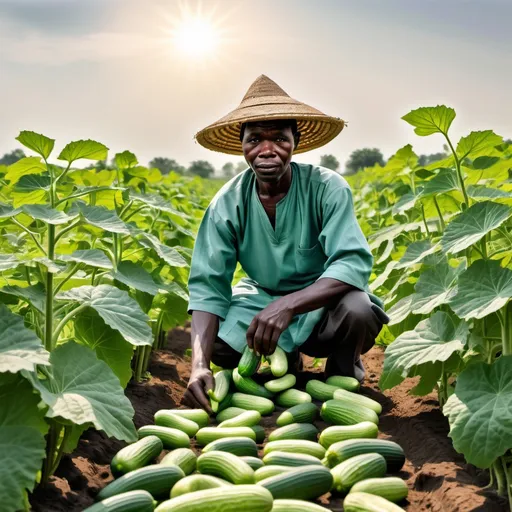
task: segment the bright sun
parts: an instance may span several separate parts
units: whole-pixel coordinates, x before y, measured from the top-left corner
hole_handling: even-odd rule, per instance
[[[212,21],[198,16],[194,16],[182,20],[173,31],[173,38],[175,46],[180,53],[196,58],[200,58],[214,52],[218,45],[219,41],[219,34]]]

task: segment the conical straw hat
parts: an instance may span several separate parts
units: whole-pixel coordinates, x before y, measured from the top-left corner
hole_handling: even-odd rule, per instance
[[[243,155],[242,146],[240,140],[241,123],[248,122],[277,119],[295,119],[301,134],[300,142],[294,153],[299,153],[318,148],[326,144],[338,135],[343,128],[345,123],[342,119],[328,116],[316,109],[292,98],[273,81],[265,75],[261,75],[252,83],[239,106],[228,114],[196,134],[196,140],[204,147],[219,152],[236,155]]]

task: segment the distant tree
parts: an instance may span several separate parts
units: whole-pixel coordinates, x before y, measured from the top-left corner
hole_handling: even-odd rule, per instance
[[[239,162],[235,165],[235,166],[234,170],[236,174],[240,173],[240,172],[244,171],[249,167],[246,161],[244,160]]]
[[[441,160],[447,157],[448,156],[447,154],[443,152],[438,152],[440,153],[428,154],[429,155],[424,154],[420,155],[418,159],[418,163],[420,166],[424,166],[430,163]]]
[[[235,173],[235,168],[233,163],[231,162],[227,162],[227,163],[223,165],[222,170],[224,177],[229,178],[233,177]]]
[[[339,162],[335,156],[330,154],[325,154],[327,155],[322,155],[320,159],[320,166],[328,168],[335,171],[339,168],[340,163]]]
[[[186,168],[178,164],[176,160],[163,157],[157,157],[149,162],[149,168],[155,168],[159,169],[162,174],[166,175],[173,171],[179,174],[185,174]]]
[[[191,163],[188,170],[189,174],[194,174],[200,176],[204,178],[208,178],[215,173],[215,169],[211,163],[207,161],[203,160],[197,160],[192,162]]]
[[[15,149],[9,153],[4,154],[2,158],[0,158],[0,165],[10,165],[25,157],[26,156],[23,150],[19,149]]]
[[[353,174],[366,167],[371,167],[376,164],[385,165],[385,161],[383,155],[379,149],[375,148],[362,148],[364,149],[359,149],[352,152],[345,166],[348,174]]]

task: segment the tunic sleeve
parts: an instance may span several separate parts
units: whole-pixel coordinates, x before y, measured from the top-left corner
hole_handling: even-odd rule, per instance
[[[233,224],[221,219],[211,205],[206,211],[201,223],[194,246],[189,281],[189,301],[188,312],[195,310],[212,313],[225,320],[231,301],[232,292],[231,285],[237,260],[236,241]]]
[[[351,285],[364,291],[368,291],[368,283],[373,263],[373,257],[367,241],[357,221],[354,210],[351,190],[347,185],[330,191],[325,196],[322,206],[322,229],[319,236],[319,241],[327,258],[321,278],[333,278]]]

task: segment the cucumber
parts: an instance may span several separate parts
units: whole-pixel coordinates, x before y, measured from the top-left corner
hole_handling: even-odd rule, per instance
[[[323,507],[316,504],[301,500],[287,499],[282,499],[280,500],[274,500],[272,512],[326,512],[327,509]]]
[[[190,447],[190,439],[185,433],[177,429],[167,427],[152,425],[146,425],[138,429],[138,436],[141,438],[153,435],[159,437],[163,444],[164,448],[170,449],[181,448],[186,448]]]
[[[377,414],[372,410],[365,407],[360,407],[354,408],[354,406],[338,400],[329,400],[324,402],[321,409],[321,416],[324,421],[337,425],[353,425],[365,421],[369,421],[378,425],[379,419]]]
[[[386,461],[382,455],[375,453],[366,453],[368,454],[357,455],[335,466],[331,471],[333,478],[333,490],[342,493],[347,493],[354,484],[362,480],[369,478],[379,478],[384,476],[386,472]]]
[[[405,455],[401,447],[393,441],[381,439],[350,439],[332,444],[328,449],[325,456],[330,466],[333,467],[350,458],[359,455],[367,453],[377,453],[381,455],[385,458],[388,472],[398,472],[403,466],[405,462]]]
[[[293,423],[313,423],[318,414],[318,409],[316,405],[310,402],[298,404],[292,407],[283,412],[276,420],[276,425],[280,427]]]
[[[210,403],[212,410],[215,414],[219,414],[220,413],[231,406],[233,394],[232,393],[228,393],[226,397],[220,402],[218,402],[214,400],[210,397]]]
[[[286,499],[313,500],[322,495],[330,491],[333,482],[333,478],[330,471],[326,468],[320,465],[304,466],[282,474],[267,478],[256,483],[270,491],[275,499]]]
[[[210,489],[222,487],[232,487],[231,483],[216,477],[210,475],[194,474],[184,478],[175,484],[171,492],[170,497],[173,498],[183,495],[207,489]]]
[[[155,510],[155,512],[238,512],[242,510],[245,512],[271,512],[273,504],[272,495],[265,489],[256,485],[242,485],[203,490],[183,495],[161,503]]]
[[[85,509],[83,512],[153,512],[155,504],[156,504],[151,494],[143,490],[134,490],[110,497]]]
[[[270,433],[269,437],[269,441],[274,441],[290,439],[295,439],[315,441],[317,440],[318,430],[315,426],[309,423],[293,423],[277,429]]]
[[[276,451],[272,451],[263,457],[263,461],[265,465],[292,466],[292,467],[310,465],[321,465],[322,463],[319,459],[311,455],[297,453],[293,453]]]
[[[194,437],[199,429],[199,425],[193,421],[178,415],[176,415],[171,411],[165,410],[161,410],[156,412],[154,416],[155,424],[161,426],[178,429],[187,434],[188,437]]]
[[[232,405],[236,407],[242,408],[248,410],[256,410],[263,416],[272,414],[275,408],[274,402],[273,401],[263,397],[258,397],[246,394],[240,393],[234,393],[232,396]]]
[[[271,441],[265,445],[263,453],[266,455],[273,451],[287,452],[292,453],[305,454],[321,459],[325,457],[326,451],[322,446],[314,442],[306,440],[280,440],[278,441]]]
[[[197,468],[198,472],[218,477],[228,481],[236,485],[250,484],[254,483],[254,470],[245,462],[240,458],[233,454],[228,452],[216,451],[210,451],[199,456],[197,460]]]
[[[258,453],[258,448],[255,442],[251,439],[244,437],[233,437],[227,438],[219,439],[208,444],[203,448],[202,452],[204,453],[212,451],[223,451],[231,453],[238,456],[252,456],[256,457]]]
[[[274,352],[272,355],[266,357],[270,364],[272,375],[276,377],[282,377],[287,373],[288,369],[288,362],[286,353],[277,345]]]
[[[275,395],[263,386],[257,383],[250,377],[244,377],[239,374],[236,367],[233,372],[233,381],[238,391],[245,394],[257,396],[266,398],[270,399]]]
[[[187,419],[193,421],[198,424],[200,428],[207,426],[210,422],[210,418],[208,414],[205,410],[201,409],[167,409],[165,410],[170,411],[174,414]]]
[[[238,365],[238,372],[240,376],[245,377],[249,377],[253,375],[257,370],[261,360],[261,358],[255,354],[255,352],[247,345],[244,350]]]
[[[170,452],[164,456],[162,460],[160,461],[160,465],[175,465],[181,468],[185,475],[189,475],[196,470],[196,464],[197,458],[195,454],[191,449],[187,448],[180,448]]]
[[[293,387],[296,383],[296,376],[292,374],[288,374],[280,378],[271,380],[266,382],[264,386],[267,390],[273,393],[278,393],[286,390]]]
[[[343,504],[345,512],[404,512],[404,509],[393,503],[379,496],[361,492],[356,492],[352,493],[349,493],[344,500]]]
[[[338,388],[346,389],[346,390],[354,392],[358,391],[360,387],[359,381],[353,377],[343,376],[331,376],[326,379],[326,383],[330,385],[336,386]]]
[[[215,440],[230,437],[244,437],[249,438],[255,441],[256,437],[255,432],[249,427],[218,428],[214,427],[206,427],[199,430],[196,435],[196,441],[199,446],[205,446]]]
[[[264,442],[266,435],[264,427],[260,425],[256,425],[249,427],[255,432],[256,438],[256,442],[257,444],[261,444]]]
[[[305,403],[312,402],[312,397],[307,393],[293,388],[285,391],[276,396],[276,404],[282,407],[289,408],[301,404]]]
[[[333,399],[334,393],[338,388],[332,385],[327,384],[319,380],[310,380],[306,385],[306,392],[310,394],[312,398],[321,401],[325,401]]]
[[[111,468],[113,476],[118,476],[142,467],[146,465],[157,457],[163,449],[163,443],[157,436],[148,436],[138,441],[123,448],[115,454],[111,462]]]
[[[214,381],[215,383],[214,390],[208,390],[208,395],[215,401],[220,403],[225,399],[228,393],[231,381],[232,370],[221,370],[214,375]]]
[[[353,485],[349,493],[358,492],[363,492],[379,496],[395,503],[406,499],[408,495],[408,486],[401,478],[395,477],[386,477],[382,478],[371,478],[360,481]]]
[[[279,475],[292,471],[297,468],[292,466],[288,466],[268,465],[270,466],[265,466],[255,471],[255,481],[258,482],[267,478],[274,476]]]
[[[342,389],[337,389],[334,393],[334,399],[342,401],[353,404],[356,407],[363,406],[375,411],[378,415],[382,413],[382,405],[378,402],[366,396],[355,393]]]
[[[333,444],[347,439],[360,438],[377,438],[378,434],[378,427],[374,422],[364,421],[353,425],[340,425],[328,427],[322,431],[319,438],[319,442],[323,447],[327,449]]]
[[[229,419],[231,419],[247,411],[245,410],[247,409],[243,409],[236,407],[227,407],[227,408],[223,410],[217,414],[216,419],[219,423],[221,423]]]
[[[261,414],[257,411],[245,411],[245,409],[243,413],[233,418],[225,420],[218,425],[219,428],[224,428],[237,427],[244,426],[251,427],[258,424],[261,420]]]
[[[167,498],[172,488],[176,482],[185,477],[184,472],[177,466],[164,466],[157,464],[137,469],[126,474],[111,482],[98,493],[97,500],[103,500],[119,494],[134,490],[144,490],[150,493],[156,500]]]
[[[257,373],[259,375],[264,376],[268,376],[272,375],[270,364],[267,362],[262,362],[259,367]]]
[[[244,457],[240,457],[240,459],[247,463],[254,471],[264,466],[264,462],[260,459],[258,457],[248,456],[242,456]]]

